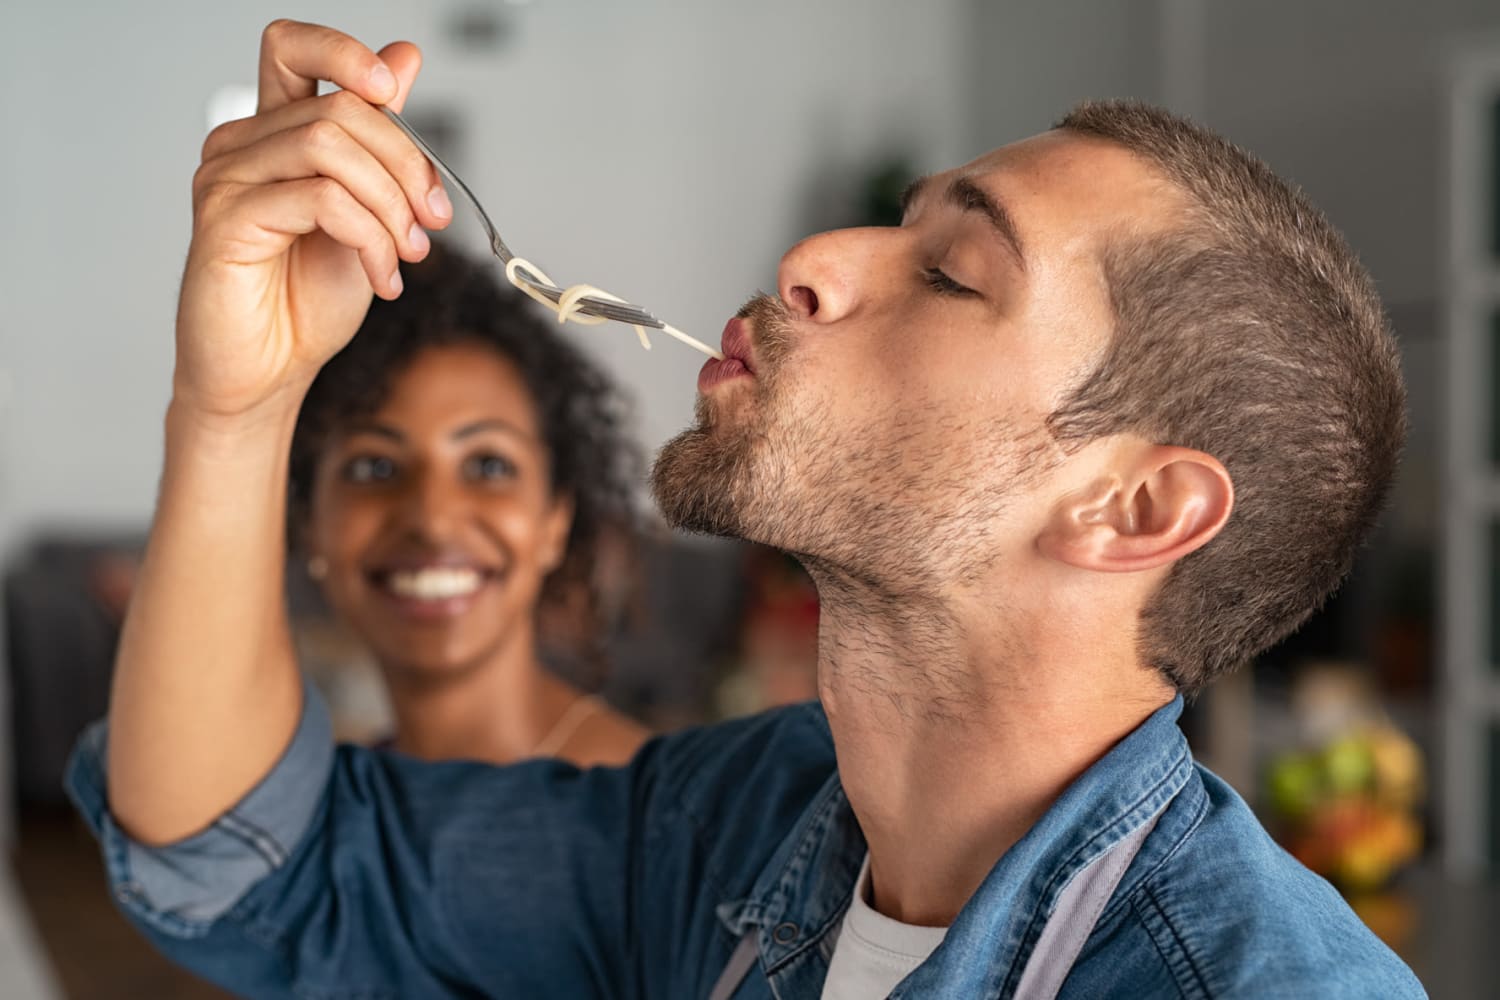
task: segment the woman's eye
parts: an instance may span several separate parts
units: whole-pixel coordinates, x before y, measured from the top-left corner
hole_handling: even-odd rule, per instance
[[[514,464],[510,460],[498,455],[490,454],[471,457],[465,464],[465,472],[470,479],[481,481],[496,481],[514,478],[517,470]]]
[[[923,281],[935,291],[942,294],[968,296],[977,295],[976,291],[955,281],[940,269],[936,268],[925,268],[922,273]]]
[[[394,479],[396,472],[396,464],[390,459],[382,456],[364,455],[353,458],[345,465],[344,478],[350,482],[360,484],[384,482]]]

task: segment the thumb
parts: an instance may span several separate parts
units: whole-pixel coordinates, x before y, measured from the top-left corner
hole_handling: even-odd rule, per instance
[[[404,105],[421,67],[422,55],[417,46],[409,42],[393,42],[378,51],[378,56],[395,75],[398,82],[398,91],[396,96],[387,103],[392,110],[399,112]]]

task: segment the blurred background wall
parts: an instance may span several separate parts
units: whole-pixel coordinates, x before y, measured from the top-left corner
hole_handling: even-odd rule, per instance
[[[174,297],[189,232],[189,184],[214,105],[232,109],[254,82],[259,30],[277,15],[333,24],[375,45],[405,37],[423,46],[427,64],[408,108],[479,195],[511,245],[566,283],[585,280],[624,295],[707,341],[751,291],[772,287],[779,254],[803,235],[864,219],[864,199],[882,171],[914,174],[954,165],[995,146],[1044,129],[1080,98],[1135,95],[1192,115],[1241,143],[1305,188],[1354,244],[1377,278],[1401,339],[1411,394],[1412,440],[1392,508],[1350,587],[1300,653],[1372,663],[1389,651],[1391,608],[1414,603],[1425,634],[1389,706],[1434,764],[1430,784],[1442,794],[1435,590],[1446,416],[1442,374],[1448,61],[1453,52],[1500,41],[1500,5],[1491,0],[1345,0],[1341,2],[1166,0],[824,0],[692,3],[687,0],[467,0],[206,4],[12,1],[1,10],[0,181],[6,194],[0,254],[0,562],[20,561],[39,539],[136,538],[147,528],[159,465],[161,416],[170,386]],[[641,440],[652,450],[689,419],[699,358],[664,339],[647,355],[626,330],[568,327],[568,334],[605,361],[637,397]],[[1424,953],[1430,970],[1476,968],[1494,899],[1434,888],[1433,907],[1467,914]],[[1276,718],[1262,709],[1239,758],[1216,746],[1250,795]],[[467,223],[455,232],[470,250],[482,246]],[[1287,674],[1254,674],[1255,692]]]
[[[1363,254],[1397,316],[1430,326],[1437,288],[1441,53],[1453,38],[1500,26],[1500,6],[1480,0],[1306,4],[1286,0],[1218,5],[1195,0],[1059,0],[1049,3],[864,0],[699,4],[663,0],[405,3],[324,1],[296,5],[295,16],[337,24],[375,44],[398,36],[418,40],[428,59],[411,107],[456,123],[457,162],[517,247],[561,276],[619,290],[710,339],[745,295],[772,282],[777,257],[796,238],[851,216],[850,196],[873,163],[900,156],[918,171],[951,164],[1044,128],[1075,100],[1096,95],[1138,95],[1200,116],[1305,186]],[[11,532],[65,520],[135,526],[149,509],[157,469],[157,426],[170,372],[173,298],[189,227],[188,187],[213,96],[227,85],[253,86],[258,32],[279,5],[13,3],[3,16],[13,53],[4,63],[5,176],[14,194],[4,244],[4,494]],[[578,333],[639,389],[644,439],[655,445],[681,426],[692,402],[694,357],[674,349],[647,356],[616,330]]]
[[[1305,186],[1358,247],[1412,338],[1430,338],[1437,289],[1441,55],[1451,40],[1500,25],[1500,7],[1485,0],[1211,3],[1200,0],[1059,0],[1051,3],[861,0],[711,4],[567,0],[413,3],[322,1],[296,5],[295,16],[337,24],[374,43],[400,36],[420,41],[428,59],[412,108],[455,123],[458,161],[516,246],[563,277],[614,288],[709,339],[745,295],[772,282],[777,257],[795,238],[850,217],[850,196],[874,163],[898,156],[918,171],[958,162],[999,143],[1040,130],[1080,97],[1131,94],[1197,114]],[[258,32],[279,5],[75,2],[10,4],[3,16],[12,55],[3,63],[4,175],[12,192],[3,249],[5,338],[0,361],[0,458],[8,540],[43,523],[137,526],[149,510],[157,469],[157,429],[170,371],[173,298],[189,227],[188,187],[213,95],[229,85],[253,86]],[[654,446],[681,426],[692,399],[695,358],[674,348],[647,356],[617,330],[577,333],[637,386],[645,441]]]
[[[968,29],[968,5],[953,0],[916,4],[862,2],[721,4],[649,2],[413,3],[375,0],[300,4],[288,14],[336,25],[374,44],[407,37],[423,46],[427,64],[409,107],[456,123],[458,148],[452,159],[517,249],[567,282],[585,280],[622,293],[708,340],[749,293],[773,283],[777,259],[814,210],[837,222],[839,186],[897,144],[933,168],[971,154],[965,81],[956,57]],[[5,18],[16,56],[5,65],[7,177],[17,191],[5,253],[7,341],[4,364],[14,386],[2,451],[14,530],[66,521],[135,526],[149,513],[157,471],[158,425],[170,375],[173,305],[190,222],[189,188],[212,94],[229,84],[254,85],[259,32],[279,6],[203,3],[96,4],[14,4]],[[690,412],[698,361],[666,343],[647,357],[626,330],[582,330],[579,336],[629,378],[641,402],[643,435],[654,444],[681,428]],[[494,37],[465,39],[487,21]]]

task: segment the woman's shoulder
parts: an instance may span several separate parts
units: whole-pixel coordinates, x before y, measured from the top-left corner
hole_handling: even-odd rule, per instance
[[[601,766],[619,767],[628,764],[652,736],[652,731],[642,724],[604,702],[596,699],[597,704],[587,720],[561,749],[560,756],[582,768]]]

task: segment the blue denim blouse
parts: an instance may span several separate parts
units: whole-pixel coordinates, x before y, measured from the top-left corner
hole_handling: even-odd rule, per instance
[[[111,883],[124,912],[171,958],[242,996],[329,1000],[469,997],[706,998],[743,934],[756,936],[759,961],[733,995],[738,1000],[817,998],[866,848],[838,778],[827,720],[814,703],[656,738],[626,768],[581,770],[557,761],[534,761],[501,768],[472,763],[431,763],[332,742],[325,708],[309,689],[298,731],[275,769],[235,807],[195,837],[155,850],[133,842],[112,822],[105,797],[103,724],[84,736],[70,766],[69,791],[101,841]],[[1333,889],[1275,845],[1232,789],[1193,762],[1179,728],[1180,699],[1156,712],[1072,785],[1025,837],[1000,859],[931,957],[896,988],[891,997],[998,998],[1011,996],[1059,893],[1091,861],[1160,811],[1159,819],[1109,900],[1061,989],[1063,1000],[1110,997],[1411,998],[1426,996],[1413,974],[1363,926]]]

